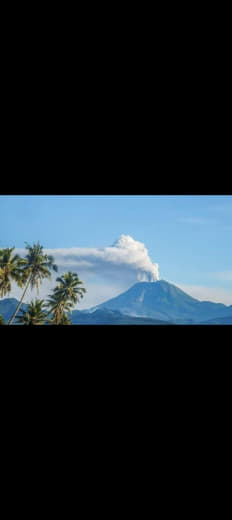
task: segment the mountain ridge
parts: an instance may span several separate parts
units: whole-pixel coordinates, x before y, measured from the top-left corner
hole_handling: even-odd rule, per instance
[[[16,298],[6,298],[0,300],[0,313],[3,317],[6,323],[9,321],[15,310],[19,302]],[[26,310],[27,308],[27,304],[23,303],[21,308],[22,310]]]
[[[232,306],[227,306],[221,303],[216,303],[208,301],[201,301],[189,295],[175,285],[164,280],[154,282],[139,282],[135,284],[122,294],[117,296],[90,309],[89,312],[99,309],[118,310],[123,314],[140,317],[148,317],[154,319],[172,321],[176,323],[200,323],[212,319],[228,316],[232,314]]]

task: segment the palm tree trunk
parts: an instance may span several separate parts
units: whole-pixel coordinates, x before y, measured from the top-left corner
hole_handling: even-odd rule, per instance
[[[30,274],[27,282],[23,293],[21,299],[16,308],[16,309],[13,314],[8,323],[8,325],[11,325],[15,318],[22,304],[24,297],[29,285],[31,278]]]

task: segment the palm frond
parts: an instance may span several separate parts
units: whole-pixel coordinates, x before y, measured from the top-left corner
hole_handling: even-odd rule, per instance
[[[44,300],[40,300],[36,299],[38,300],[32,301],[30,302],[26,311],[22,310],[20,315],[18,315],[16,319],[17,319],[18,323],[20,323],[24,325],[42,325],[44,324],[47,317],[47,312],[45,311]]]
[[[2,325],[6,325],[6,323],[2,315],[0,313],[0,327]]]

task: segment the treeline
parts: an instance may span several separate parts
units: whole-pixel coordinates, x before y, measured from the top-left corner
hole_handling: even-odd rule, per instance
[[[27,255],[22,258],[18,254],[14,254],[14,247],[10,248],[0,249],[0,298],[10,295],[13,280],[22,290],[22,296],[15,310],[8,323],[10,326],[13,322],[24,325],[71,325],[68,315],[74,307],[86,293],[86,289],[82,286],[82,282],[76,273],[71,272],[63,273],[60,277],[56,278],[57,285],[53,290],[46,300],[40,299],[33,300],[29,303],[26,312],[21,307],[28,289],[37,289],[37,294],[39,294],[39,288],[45,279],[51,279],[51,275],[52,271],[58,272],[58,268],[54,261],[53,256],[45,254],[42,247],[39,242],[31,246],[26,243]],[[6,324],[0,314],[0,325]]]

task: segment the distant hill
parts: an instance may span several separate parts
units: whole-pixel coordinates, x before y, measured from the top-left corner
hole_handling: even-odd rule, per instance
[[[99,305],[91,310],[96,310],[105,309],[118,311],[124,314],[132,316],[150,318],[160,320],[165,320],[182,324],[195,324],[204,322],[211,319],[232,316],[232,304],[229,308],[223,304],[205,301],[205,302],[200,301],[190,296],[176,286],[166,281],[162,280],[155,282],[141,282],[134,285],[124,293]]]
[[[218,318],[215,318],[211,320],[209,320],[203,323],[203,324],[208,325],[232,325],[232,314],[231,316]]]
[[[87,325],[155,325],[165,325],[168,323],[158,320],[149,319],[143,318],[136,318],[129,316],[124,315],[118,311],[111,311],[107,310],[98,310],[92,313],[84,312],[76,310],[69,314],[69,318],[72,322],[72,324]],[[7,298],[0,301],[0,313],[5,321],[7,323],[15,310],[18,304],[18,300],[13,298]],[[22,309],[25,310],[27,309],[27,304],[22,304]],[[15,320],[14,324],[17,324],[17,320]]]
[[[9,321],[15,310],[18,304],[19,303],[17,299],[13,298],[4,298],[6,299],[0,300],[0,313],[4,319],[6,323]],[[23,302],[21,309],[26,310],[27,308],[27,304],[24,304]]]
[[[142,318],[129,316],[125,315],[118,311],[113,311],[105,309],[100,309],[90,313],[86,313],[79,311],[73,311],[71,315],[71,319],[73,324],[84,325],[143,325],[168,325],[172,323],[166,321],[156,320],[148,318]]]

